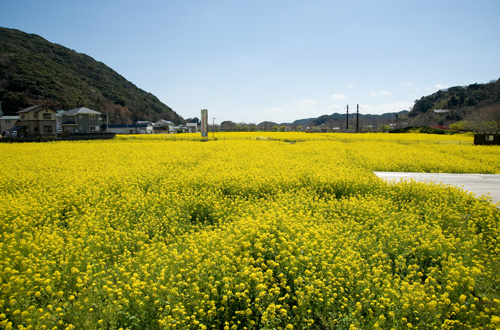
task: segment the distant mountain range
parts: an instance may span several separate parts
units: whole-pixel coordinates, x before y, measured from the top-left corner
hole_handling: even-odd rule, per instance
[[[177,123],[183,122],[183,118],[152,94],[142,90],[104,64],[95,60],[89,56],[50,42],[37,35],[25,33],[19,30],[0,28],[0,99],[4,113],[13,113],[23,108],[39,104],[49,106],[56,110],[61,109],[66,110],[82,106],[108,113],[111,123],[120,124],[130,123],[140,120],[152,120],[164,119]]]
[[[297,120],[292,123],[293,125],[310,126],[319,126],[324,125],[329,123],[333,124],[337,123],[338,125],[343,124],[342,129],[345,125],[347,113],[342,114],[335,113],[330,115],[323,115],[319,117],[315,118],[310,118]],[[396,119],[408,114],[408,110],[403,110],[403,111],[391,113],[385,113],[380,115],[366,114],[359,114],[359,120],[365,125],[373,125],[379,122],[384,121],[388,121]],[[351,125],[355,125],[356,116],[356,112],[349,112],[349,120]]]

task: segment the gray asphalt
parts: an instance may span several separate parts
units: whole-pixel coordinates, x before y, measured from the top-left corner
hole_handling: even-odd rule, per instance
[[[408,180],[412,179],[423,182],[433,182],[453,185],[461,188],[466,191],[473,193],[476,197],[485,196],[491,197],[494,203],[500,208],[500,181],[500,174],[460,174],[438,173],[424,173],[402,172],[374,172],[374,174],[383,179],[390,181]]]

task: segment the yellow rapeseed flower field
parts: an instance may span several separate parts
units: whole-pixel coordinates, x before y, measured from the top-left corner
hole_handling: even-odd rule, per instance
[[[472,146],[470,136],[393,135],[373,134],[357,135],[253,132],[244,134],[216,133],[217,141],[200,142],[199,135],[179,135],[121,136],[105,141],[0,144],[4,165],[0,178],[0,328],[9,329],[462,329],[497,329],[500,325],[500,213],[486,197],[477,198],[455,187],[414,182],[387,183],[373,175],[372,170],[471,173],[500,173],[500,147]]]

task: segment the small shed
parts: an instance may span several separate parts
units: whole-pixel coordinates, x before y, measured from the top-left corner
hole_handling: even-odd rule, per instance
[[[474,136],[474,144],[477,145],[500,145],[500,133],[498,132],[483,132],[479,133],[475,133]]]
[[[153,126],[149,124],[116,124],[112,125],[108,125],[107,128],[107,132],[111,133],[122,134],[152,134],[153,132]]]
[[[0,117],[0,128],[1,132],[9,130],[14,127],[15,127],[18,120],[19,120],[19,116],[4,116]]]

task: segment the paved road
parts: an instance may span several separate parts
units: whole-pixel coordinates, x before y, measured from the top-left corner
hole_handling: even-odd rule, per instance
[[[500,174],[460,174],[438,173],[423,173],[401,172],[374,172],[374,174],[381,178],[388,180],[413,179],[417,181],[433,181],[438,183],[451,184],[462,188],[466,191],[470,192],[477,196],[487,195],[492,197],[493,201],[500,208],[500,195]]]

